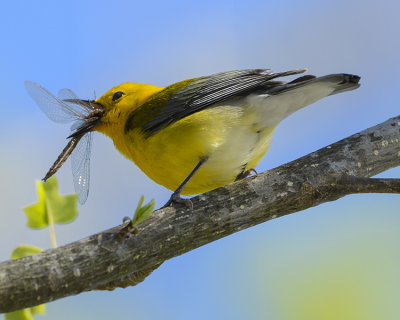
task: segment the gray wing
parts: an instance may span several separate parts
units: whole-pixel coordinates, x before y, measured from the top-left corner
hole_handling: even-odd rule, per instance
[[[164,107],[149,121],[142,127],[152,135],[167,126],[194,113],[204,109],[209,106],[227,99],[238,96],[243,96],[256,91],[261,90],[266,93],[271,89],[275,87],[284,85],[286,82],[277,81],[273,81],[275,78],[303,73],[306,69],[295,70],[278,73],[271,73],[271,70],[261,69],[250,69],[246,70],[238,70],[220,73],[194,80],[171,96]],[[304,76],[304,81],[314,78],[314,76]],[[175,85],[172,85],[164,90],[168,90]]]
[[[311,76],[307,75],[296,79],[288,83],[285,83],[278,86],[272,87],[265,93],[272,95],[278,94],[302,87],[308,85],[317,83],[325,85],[333,89],[331,95],[332,95],[356,89],[356,88],[360,87],[359,80],[360,82],[360,77],[356,75],[350,74],[343,74],[332,74],[316,78],[315,76]]]

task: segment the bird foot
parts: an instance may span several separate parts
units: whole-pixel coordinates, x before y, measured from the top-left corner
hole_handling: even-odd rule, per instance
[[[191,211],[193,211],[193,204],[191,200],[182,198],[179,193],[175,193],[175,191],[171,196],[170,198],[165,205],[161,207],[161,209],[164,208],[171,206],[175,203],[182,204],[183,204]]]
[[[240,173],[236,178],[235,181],[241,180],[249,176],[253,173],[253,174],[257,175],[258,173],[254,168],[250,168],[252,169],[249,169]]]

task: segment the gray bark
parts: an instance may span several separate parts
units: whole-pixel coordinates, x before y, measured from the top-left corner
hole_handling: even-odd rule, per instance
[[[118,286],[134,285],[142,280],[164,261],[251,226],[355,193],[400,193],[400,179],[374,179],[370,177],[396,166],[400,165],[400,116],[349,137],[289,163],[263,173],[192,198],[194,209],[191,213],[185,206],[177,206],[155,211],[151,217],[138,226],[138,234],[128,233],[121,238],[121,231],[124,225],[113,228],[59,248],[48,250],[37,255],[0,263],[0,312],[7,312],[32,306],[90,290],[112,289]]]

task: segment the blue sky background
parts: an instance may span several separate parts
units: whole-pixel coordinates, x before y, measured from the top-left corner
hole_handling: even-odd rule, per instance
[[[360,90],[328,98],[294,114],[278,127],[268,154],[257,169],[263,171],[287,162],[399,114],[400,62],[399,20],[400,4],[396,0],[370,1],[343,0],[327,1],[150,1],[9,1],[2,4],[0,24],[0,87],[2,123],[0,127],[1,156],[0,161],[0,204],[0,260],[7,260],[13,248],[22,243],[48,248],[50,244],[48,230],[35,231],[27,228],[22,208],[36,201],[35,180],[42,177],[64,147],[70,127],[54,124],[45,117],[24,90],[23,80],[33,80],[55,93],[62,88],[70,88],[82,98],[93,98],[94,90],[98,96],[117,84],[128,81],[164,86],[187,78],[241,68],[269,68],[278,71],[307,67],[311,74],[321,75],[340,72],[362,75]],[[47,304],[48,319],[102,319],[127,317],[134,319],[267,319],[281,320],[302,319],[399,319],[400,313],[398,302],[400,297],[399,210],[399,195],[356,195],[266,223],[223,239],[166,262],[139,286],[123,290],[86,293]],[[98,134],[94,138],[91,166],[91,189],[87,203],[80,207],[80,215],[72,224],[56,227],[58,243],[65,244],[119,224],[124,216],[131,214],[141,194],[161,205],[169,198],[171,192],[154,183],[115,150],[110,140]],[[73,193],[72,178],[68,162],[58,173],[61,193]],[[400,177],[399,167],[381,175],[389,177]]]

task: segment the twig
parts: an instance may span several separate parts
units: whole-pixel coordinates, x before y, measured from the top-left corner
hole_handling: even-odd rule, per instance
[[[185,207],[169,208],[156,211],[150,218],[138,226],[139,232],[119,242],[115,240],[123,227],[122,225],[56,249],[52,249],[36,255],[6,262],[0,264],[0,312],[7,312],[35,305],[93,289],[111,289],[115,287],[138,283],[154,269],[166,260],[218,239],[254,225],[354,193],[381,192],[399,193],[399,179],[368,179],[370,177],[400,164],[400,116],[391,119],[282,166],[193,198],[194,211],[190,213]]]

